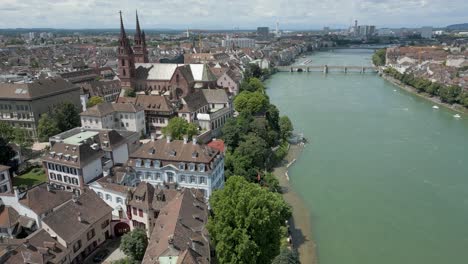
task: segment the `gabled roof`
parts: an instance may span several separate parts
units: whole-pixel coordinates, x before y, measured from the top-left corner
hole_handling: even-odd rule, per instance
[[[179,64],[154,63],[136,63],[135,65],[136,71],[136,75],[138,79],[152,80],[169,81],[171,78],[175,70],[179,65]]]
[[[196,189],[190,189],[186,188],[163,208],[156,221],[151,236],[142,264],[158,263],[159,257],[164,256],[172,256],[177,255],[182,259],[176,263],[186,263],[207,264],[211,262],[210,253],[210,248],[208,236],[205,226],[208,218],[208,208],[199,194]],[[188,248],[189,252],[185,252]]]
[[[143,108],[144,110],[148,111],[167,112],[171,113],[174,111],[171,104],[169,100],[166,96],[154,95],[138,95],[136,99],[135,105],[136,105]]]
[[[70,200],[47,216],[43,219],[43,223],[50,227],[56,234],[68,243],[71,243],[79,237],[84,235],[90,227],[106,216],[111,217],[112,208],[107,205],[93,190],[85,189],[83,193],[75,200]],[[78,216],[80,216],[81,220],[80,222]]]
[[[224,89],[203,89],[201,90],[208,104],[216,103],[220,104],[222,103],[226,104],[229,103],[229,99],[227,93]]]
[[[35,81],[31,83],[23,83],[19,84],[13,83],[0,83],[0,98],[5,99],[19,99],[28,100],[50,96],[76,90],[78,92],[80,88],[67,81],[62,78],[51,78],[47,79],[40,79]]]
[[[115,112],[136,113],[143,110],[143,108],[139,106],[133,105],[135,104],[121,103],[117,103],[103,102],[87,109],[87,110],[79,114],[82,116],[84,116],[103,117],[112,114]]]
[[[8,229],[14,226],[18,223],[19,216],[20,216],[16,210],[12,207],[3,205],[0,205],[0,228],[6,228]]]
[[[23,194],[19,200],[21,204],[29,208],[37,214],[41,215],[54,209],[72,198],[72,193],[66,191],[51,189],[47,189],[47,183],[43,183],[28,190]]]
[[[86,144],[74,145],[76,144],[68,144],[61,142],[57,142],[51,147],[50,151],[43,156],[43,160],[46,161],[74,167],[77,168],[82,168],[91,162],[104,156],[104,152],[100,149],[93,149],[90,145]]]
[[[214,75],[206,64],[190,64],[190,67],[193,75],[194,81],[199,82],[212,82],[217,80],[217,77]]]
[[[197,111],[207,105],[208,105],[208,103],[203,92],[201,92],[206,89],[202,89],[202,91],[200,91],[200,90],[193,93],[189,94],[183,98],[182,97],[183,104],[183,108],[179,111],[182,112],[193,112]]]

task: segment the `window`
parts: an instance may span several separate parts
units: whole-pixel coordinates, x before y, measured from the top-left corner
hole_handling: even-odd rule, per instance
[[[146,172],[146,179],[148,179],[152,180],[153,179],[152,174],[151,172]]]
[[[196,181],[196,180],[195,176],[190,176],[190,183],[195,183]]]
[[[138,210],[138,215],[141,217],[143,217],[143,210],[141,209]]]
[[[157,172],[156,175],[156,180],[161,180],[161,173]]]
[[[137,208],[133,207],[132,210],[133,208],[133,215],[137,215]]]
[[[107,227],[109,224],[111,222],[107,219],[101,224],[101,228],[103,229]]]
[[[186,176],[185,175],[181,175],[180,178],[180,182],[185,182],[186,180]]]
[[[174,174],[171,172],[166,172],[167,180],[167,181],[171,183],[174,182]]]
[[[75,254],[79,249],[80,249],[82,245],[81,244],[81,240],[79,240],[74,244],[73,249]]]
[[[97,192],[98,196],[102,199],[103,198],[103,194],[101,192]]]
[[[106,194],[106,200],[113,202],[112,201],[112,196],[110,194]]]
[[[72,182],[68,179],[71,179],[67,176],[64,176],[64,181],[65,183],[69,183],[70,181],[70,183]]]
[[[57,174],[57,179],[58,181],[62,181],[62,175],[61,174]]]
[[[206,178],[204,177],[199,177],[199,184],[206,184]]]
[[[123,204],[123,199],[119,197],[117,197],[116,200],[117,203],[122,204]]]
[[[179,163],[179,168],[180,170],[184,170],[185,168],[185,164],[183,163]]]
[[[194,164],[190,164],[189,167],[190,170],[193,171],[195,170],[195,165]]]
[[[95,235],[95,229],[94,228],[87,233],[87,237],[88,241],[92,239]]]
[[[56,180],[56,174],[54,173],[50,173],[50,179],[55,180]]]

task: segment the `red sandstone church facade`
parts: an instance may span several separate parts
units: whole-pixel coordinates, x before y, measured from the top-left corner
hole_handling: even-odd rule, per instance
[[[172,99],[182,98],[192,93],[198,88],[217,88],[216,78],[207,65],[199,64],[182,65],[174,64],[149,63],[148,51],[145,32],[141,30],[138,15],[136,15],[136,32],[134,38],[134,45],[132,47],[125,31],[121,13],[120,16],[120,32],[118,54],[118,67],[119,77],[123,88],[139,91],[153,92],[155,91],[161,95],[168,95]]]

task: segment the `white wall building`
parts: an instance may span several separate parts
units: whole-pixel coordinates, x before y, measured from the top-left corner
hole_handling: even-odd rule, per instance
[[[12,185],[11,178],[9,172],[10,167],[2,165],[0,165],[0,193],[8,193],[12,191]]]
[[[123,103],[102,103],[89,108],[80,114],[82,127],[96,129],[107,129],[126,130],[146,134],[146,127],[144,109],[138,105]]]
[[[194,188],[202,190],[208,200],[214,190],[224,187],[224,159],[223,154],[216,150],[204,145],[197,144],[196,140],[188,143],[187,139],[171,141],[169,137],[168,139],[153,140],[141,146],[138,150],[131,154],[127,165],[136,171],[137,176],[141,181],[145,181],[153,185],[176,184],[181,187],[188,188]]]

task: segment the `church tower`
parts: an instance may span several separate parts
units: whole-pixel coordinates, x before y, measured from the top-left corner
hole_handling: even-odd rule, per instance
[[[128,38],[124,28],[122,16],[122,12],[120,10],[120,32],[118,54],[118,65],[119,77],[121,81],[122,88],[132,88],[134,80],[136,71],[135,68],[135,57]]]
[[[135,62],[138,63],[148,63],[149,61],[148,57],[148,53],[146,45],[145,32],[141,30],[138,15],[138,13],[136,13],[136,32],[134,38],[134,48],[133,48],[135,56]]]

